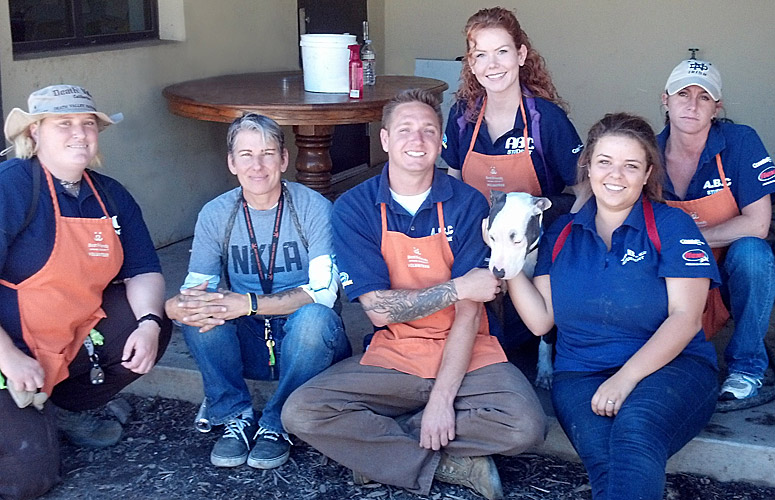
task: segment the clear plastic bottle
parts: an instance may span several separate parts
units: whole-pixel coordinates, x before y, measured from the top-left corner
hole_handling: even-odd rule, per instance
[[[376,81],[376,55],[373,48],[372,43],[369,37],[368,25],[368,21],[363,21],[364,43],[361,49],[361,59],[363,66],[363,85],[375,85]]]

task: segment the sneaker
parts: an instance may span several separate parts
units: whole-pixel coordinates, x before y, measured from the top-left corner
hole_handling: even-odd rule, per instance
[[[458,457],[442,453],[442,457],[434,474],[434,479],[444,482],[468,487],[489,500],[499,499],[503,498],[503,490],[496,466],[491,456],[467,457]]]
[[[756,378],[740,373],[731,373],[727,378],[721,388],[719,399],[724,401],[735,400],[739,400],[751,398],[757,395],[759,389],[762,385],[761,379]]]
[[[258,427],[253,419],[238,416],[224,424],[225,428],[224,434],[215,444],[211,452],[210,459],[213,465],[219,467],[236,467],[245,463],[248,457],[249,452],[253,445]]]
[[[247,460],[247,464],[251,467],[261,469],[272,469],[280,466],[286,463],[289,457],[291,442],[285,435],[271,431],[259,426],[256,437],[256,442]]]
[[[69,441],[78,446],[97,448],[104,448],[114,445],[120,440],[123,430],[121,424],[114,420],[107,420],[101,419],[88,412],[75,412],[56,407],[56,420],[58,429],[63,432]]]

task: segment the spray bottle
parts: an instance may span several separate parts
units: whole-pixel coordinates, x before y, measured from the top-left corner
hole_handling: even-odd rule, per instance
[[[353,99],[361,99],[363,94],[363,66],[360,57],[360,46],[356,44],[347,46],[350,51],[349,68],[349,97]]]

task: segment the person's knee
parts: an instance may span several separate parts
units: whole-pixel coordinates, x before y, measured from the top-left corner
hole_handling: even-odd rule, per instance
[[[302,439],[314,431],[316,426],[313,408],[310,403],[307,392],[303,388],[299,388],[290,395],[284,404],[281,413],[281,419],[283,426],[289,433],[294,434]]]
[[[333,350],[338,342],[345,338],[342,322],[338,315],[331,309],[321,304],[313,303],[304,306],[295,312],[286,324],[284,343],[292,344],[295,350],[314,353],[323,350]]]
[[[187,325],[182,325],[182,329],[185,342],[190,349],[205,352],[217,352],[223,344],[227,335],[234,335],[236,331],[234,327],[230,322],[225,324],[215,327],[205,332],[200,332],[199,328]]]
[[[761,276],[765,277],[769,279],[768,273],[763,271],[769,269],[770,273],[775,265],[775,259],[771,248],[765,240],[755,237],[744,237],[732,243],[727,252],[723,265],[730,276],[739,276],[744,279],[755,279]]]

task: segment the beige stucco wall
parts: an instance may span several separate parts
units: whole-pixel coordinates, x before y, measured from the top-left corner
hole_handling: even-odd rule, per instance
[[[221,74],[292,69],[298,69],[298,55],[295,2],[283,0],[160,0],[161,4],[170,3],[173,8],[182,6],[185,29],[171,29],[176,33],[185,32],[185,40],[124,49],[15,61],[12,57],[8,2],[0,2],[0,81],[2,85],[3,109],[6,114],[14,107],[26,108],[26,98],[32,90],[54,83],[69,83],[82,85],[91,91],[100,107],[110,112],[123,111],[126,120],[100,135],[100,148],[105,158],[105,172],[121,181],[133,194],[142,207],[155,243],[160,246],[191,235],[198,210],[205,202],[233,185],[225,164],[225,124],[200,122],[171,115],[161,94],[163,87],[176,82]]]
[[[192,235],[196,214],[203,203],[234,184],[225,167],[225,125],[180,118],[169,113],[160,90],[170,84],[190,79],[230,73],[298,69],[296,1],[288,0],[160,0],[163,30],[179,40],[75,55],[13,60],[7,2],[0,2],[0,75],[4,113],[17,106],[26,107],[26,98],[31,90],[53,83],[74,83],[90,88],[101,107],[110,112],[123,111],[126,121],[101,135],[101,148],[106,159],[106,172],[123,182],[140,202],[157,246]],[[771,153],[775,151],[775,98],[772,91],[775,78],[775,59],[771,58],[775,44],[775,11],[770,0],[749,0],[745,2],[656,0],[648,2],[597,0],[499,2],[517,10],[524,28],[547,61],[561,95],[571,104],[571,117],[581,134],[606,111],[627,110],[645,115],[656,127],[661,122],[659,96],[670,68],[688,54],[687,47],[696,46],[721,69],[725,83],[725,102],[729,118],[755,126]],[[368,14],[378,59],[378,74],[412,74],[415,58],[451,59],[463,53],[462,24],[475,10],[493,3],[467,0],[368,0]],[[375,136],[372,158],[376,158],[381,149]]]
[[[546,60],[560,94],[571,105],[571,118],[583,137],[590,126],[606,112],[624,110],[638,113],[649,119],[654,127],[661,129],[660,93],[673,66],[689,56],[688,47],[702,48],[698,56],[711,60],[720,68],[724,82],[724,101],[728,118],[753,126],[762,137],[770,153],[775,153],[775,6],[772,0],[748,0],[740,3],[720,0],[580,1],[554,0],[493,1],[451,0],[439,1],[391,0],[385,3],[386,41],[386,73],[411,73],[415,57],[452,59],[463,54],[465,46],[462,29],[468,17],[480,8],[499,4],[516,10],[523,29]]]

